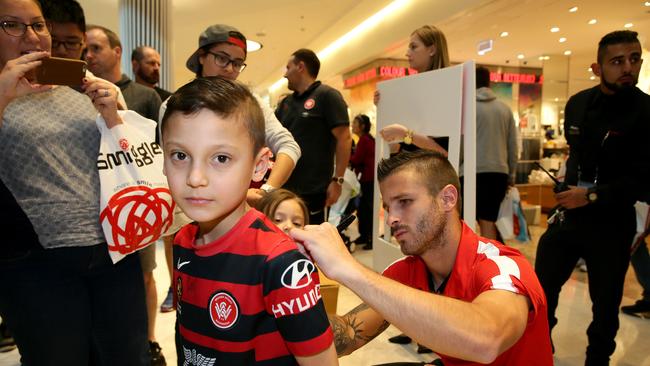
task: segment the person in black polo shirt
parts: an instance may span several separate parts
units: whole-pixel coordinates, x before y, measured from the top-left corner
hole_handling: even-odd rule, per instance
[[[338,91],[316,80],[320,67],[320,61],[313,51],[306,49],[298,49],[289,59],[284,77],[288,79],[288,88],[294,92],[285,98],[277,108],[275,114],[284,126],[291,132],[302,151],[302,156],[284,187],[300,195],[307,204],[310,216],[309,222],[316,225],[325,221],[325,208],[336,202],[341,193],[344,172],[351,154],[351,137],[346,103]]]
[[[614,340],[619,326],[618,309],[622,298],[624,281],[630,257],[630,249],[635,233],[635,200],[648,200],[650,151],[647,147],[647,140],[650,136],[650,97],[635,86],[640,72],[642,50],[636,31],[612,31],[599,41],[597,63],[592,64],[592,71],[601,78],[598,86],[580,92],[570,98],[566,106],[564,132],[570,148],[565,181],[569,188],[554,195],[562,212],[551,216],[548,229],[540,239],[536,257],[535,269],[547,297],[550,329],[557,324],[555,312],[561,287],[568,279],[579,258],[584,257],[588,268],[590,297],[593,303],[593,319],[587,330],[588,342],[585,365],[607,365],[616,345]]]

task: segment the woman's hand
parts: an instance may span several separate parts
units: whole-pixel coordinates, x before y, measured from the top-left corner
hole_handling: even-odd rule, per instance
[[[85,78],[82,87],[86,95],[90,97],[94,105],[105,121],[108,128],[112,128],[119,124],[124,123],[117,112],[117,87],[113,84],[105,80],[97,78]]]
[[[381,129],[380,134],[385,141],[389,143],[398,142],[404,139],[408,132],[408,128],[402,125],[398,124],[391,124]]]
[[[53,86],[33,83],[28,80],[28,74],[42,63],[41,59],[49,56],[49,52],[34,52],[6,62],[3,69],[0,72],[0,112],[14,99],[28,94],[50,90]]]

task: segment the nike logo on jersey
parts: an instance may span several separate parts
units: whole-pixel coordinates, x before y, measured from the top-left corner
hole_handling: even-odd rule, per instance
[[[186,261],[182,262],[180,261],[180,257],[177,264],[177,269],[179,270],[185,265],[190,263],[190,261]]]

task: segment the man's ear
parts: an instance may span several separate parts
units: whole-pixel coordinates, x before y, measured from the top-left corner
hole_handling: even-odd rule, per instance
[[[114,51],[118,57],[118,60],[121,59],[122,52],[122,48],[120,46],[116,46],[114,49]]]
[[[442,189],[439,193],[439,197],[441,201],[443,209],[446,211],[456,210],[455,209],[458,201],[459,193],[455,186],[449,184],[442,188]]]
[[[592,71],[596,76],[601,77],[601,69],[599,64],[597,63],[592,63],[591,66]]]
[[[264,177],[270,166],[270,159],[272,156],[271,150],[267,147],[263,147],[257,155],[255,161],[256,161],[254,169],[252,176],[252,181],[257,182],[261,181]]]
[[[134,74],[138,72],[139,68],[139,62],[135,60],[132,60],[132,69],[134,73]]]

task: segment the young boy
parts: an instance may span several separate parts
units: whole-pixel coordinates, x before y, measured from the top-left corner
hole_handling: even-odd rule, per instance
[[[235,82],[220,78],[199,78],[180,88],[170,99],[161,124],[162,138],[165,159],[164,168],[174,200],[195,223],[186,226],[176,235],[174,249],[174,283],[177,300],[177,342],[179,365],[337,365],[332,333],[321,299],[318,276],[313,263],[298,252],[296,244],[261,213],[246,204],[246,193],[251,180],[259,181],[267,170],[270,152],[264,145],[264,118],[258,103],[246,87]]]

